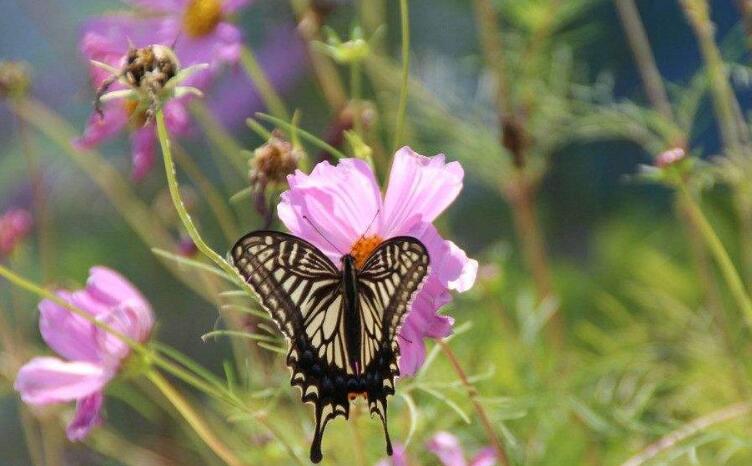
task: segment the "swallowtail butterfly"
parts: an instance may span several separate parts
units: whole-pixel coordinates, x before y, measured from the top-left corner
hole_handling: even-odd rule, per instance
[[[394,394],[395,379],[399,374],[397,359],[399,355],[397,335],[413,299],[429,270],[429,255],[424,245],[413,237],[395,237],[382,242],[360,266],[352,254],[341,256],[341,269],[335,266],[325,254],[308,242],[292,235],[270,231],[258,231],[247,234],[236,243],[231,252],[233,263],[290,342],[287,364],[292,370],[291,384],[300,388],[302,401],[312,403],[315,408],[315,431],[310,452],[310,460],[316,464],[322,459],[321,446],[322,435],[327,423],[338,416],[349,418],[350,402],[359,396],[366,397],[371,414],[380,417],[384,428],[387,454],[393,454],[387,426],[387,396]]]

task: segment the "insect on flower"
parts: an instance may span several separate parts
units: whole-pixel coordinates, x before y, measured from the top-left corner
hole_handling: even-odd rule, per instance
[[[322,460],[321,441],[326,423],[339,416],[349,418],[350,402],[361,396],[366,398],[371,413],[382,420],[389,455],[393,452],[387,428],[387,396],[395,394],[395,378],[402,373],[413,374],[424,360],[423,336],[442,337],[451,331],[451,318],[435,315],[437,308],[450,300],[449,289],[464,291],[473,284],[477,267],[455,244],[442,240],[430,223],[456,196],[461,188],[462,170],[456,162],[445,164],[443,156],[427,158],[405,147],[397,153],[384,200],[372,171],[363,160],[344,159],[335,167],[322,161],[309,176],[299,171],[287,178],[290,186],[278,208],[279,217],[296,236],[272,231],[255,231],[241,238],[231,250],[233,263],[291,343],[286,363],[292,368],[292,384],[301,388],[303,402],[313,403],[315,410],[315,431],[309,458],[314,462]]]
[[[209,65],[199,64],[181,70],[179,59],[171,48],[157,43],[141,48],[130,47],[127,53],[123,67],[119,70],[104,63],[92,60],[92,64],[110,72],[111,76],[103,82],[97,91],[94,106],[97,113],[103,118],[102,103],[106,101],[120,98],[131,99],[134,103],[134,110],[131,115],[144,115],[144,124],[150,122],[160,105],[170,98],[190,94],[202,96],[202,92],[195,88],[178,85],[194,72],[204,69]],[[127,88],[109,92],[109,88],[116,82],[124,84]]]

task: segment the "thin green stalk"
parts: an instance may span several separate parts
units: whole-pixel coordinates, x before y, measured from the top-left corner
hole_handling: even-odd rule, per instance
[[[176,171],[171,151],[171,146],[164,118],[163,111],[160,109],[156,114],[158,135],[163,155],[164,162],[168,186],[172,199],[173,203],[186,231],[197,247],[203,254],[223,270],[228,273],[230,277],[234,277],[239,284],[243,287],[243,283],[235,269],[218,254],[206,244],[194,224],[182,200],[176,175]]]
[[[362,138],[364,137],[362,119],[361,90],[362,84],[362,80],[360,64],[356,59],[350,65],[351,102],[353,114],[353,127],[356,133]]]
[[[668,119],[673,119],[673,114],[662,78],[656,64],[645,29],[634,0],[614,0],[624,29],[647,95],[653,107]]]
[[[204,175],[199,167],[186,150],[181,145],[175,144],[175,157],[183,169],[193,182],[203,194],[223,233],[228,241],[233,241],[237,239],[238,235],[238,227],[232,213],[223,200],[223,196],[207,177]]]
[[[267,78],[263,70],[260,66],[252,50],[245,45],[241,50],[240,55],[240,62],[249,77],[255,85],[263,102],[268,110],[277,117],[282,119],[289,120],[290,116],[282,100],[272,85]]]
[[[98,328],[110,334],[128,346],[131,350],[148,358],[152,363],[200,390],[208,394],[232,403],[237,403],[233,396],[220,392],[208,382],[203,381],[194,375],[164,359],[151,351],[139,342],[116,330],[102,321],[97,319],[91,314],[64,300],[55,294],[20,276],[0,264],[0,276],[5,278],[14,285],[45,299],[49,300],[91,323]]]
[[[173,405],[184,418],[187,423],[215,454],[227,464],[231,466],[239,466],[247,463],[242,461],[226,446],[217,438],[212,430],[204,421],[201,417],[172,385],[156,371],[151,371],[146,375],[149,379]]]
[[[401,49],[402,57],[402,69],[400,93],[395,130],[393,148],[394,152],[398,149],[401,142],[407,106],[409,78],[410,29],[409,24],[409,9],[407,0],[400,0],[401,33],[402,37],[402,45]]]
[[[50,212],[47,207],[46,196],[43,177],[39,165],[39,160],[31,139],[26,121],[16,114],[18,131],[21,142],[23,154],[26,159],[28,172],[32,187],[34,221],[37,234],[37,241],[43,281],[48,281],[52,278],[53,262],[51,252],[54,248],[52,237],[52,231],[50,227]]]
[[[710,19],[709,6],[707,0],[681,0],[680,2],[697,38],[706,68],[715,112],[719,121],[719,128],[724,147],[735,156],[739,156],[740,145],[750,143],[749,131],[743,118],[739,111],[739,105],[727,76],[727,69],[720,51],[714,40],[714,27]]]
[[[317,15],[307,4],[310,2],[302,2],[295,0],[290,0],[291,5],[298,19],[298,31],[307,43],[309,56],[314,75],[330,108],[333,112],[340,112],[346,102],[346,92],[336,67],[328,56],[317,51],[314,43],[323,42],[320,32],[321,25]]]
[[[752,330],[752,302],[745,288],[742,280],[728,253],[698,204],[689,192],[686,186],[680,185],[679,187],[680,195],[684,197],[688,213],[704,239],[714,258],[737,304],[743,313],[746,323]]]
[[[488,439],[495,449],[499,463],[503,466],[508,466],[509,462],[507,453],[502,441],[496,433],[485,409],[478,399],[478,393],[476,388],[469,380],[463,368],[450,346],[444,341],[438,339],[437,344],[439,345],[452,366],[455,372],[460,379],[469,397],[485,431]]]
[[[143,243],[150,247],[158,247],[162,249],[173,249],[174,241],[166,229],[145,204],[141,201],[121,175],[94,150],[78,150],[70,144],[76,134],[69,124],[39,102],[27,99],[10,106],[13,112],[61,148],[89,177],[98,187]],[[213,297],[207,294],[205,290],[197,286],[195,281],[178,272],[174,266],[164,261],[161,263],[180,281],[209,302],[213,302]]]
[[[213,146],[216,147],[229,163],[243,178],[247,178],[248,167],[241,155],[242,148],[237,142],[217,121],[208,109],[201,102],[195,101],[190,105],[191,112],[193,116],[199,124]]]
[[[299,135],[301,139],[305,140],[322,150],[325,150],[335,157],[339,159],[348,157],[340,151],[314,135],[295,126],[287,122],[266,114],[260,113],[256,113],[257,117],[261,119],[272,123],[279,126],[290,134],[295,132]]]

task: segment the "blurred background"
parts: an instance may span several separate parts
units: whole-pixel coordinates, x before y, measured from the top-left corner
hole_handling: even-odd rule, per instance
[[[550,465],[621,464],[656,441],[706,415],[733,405],[745,413],[750,392],[750,338],[742,316],[711,254],[685,217],[673,187],[638,176],[662,151],[682,146],[701,169],[697,198],[747,284],[745,225],[749,172],[740,167],[731,183],[717,158],[730,155],[719,125],[715,96],[705,77],[708,61],[688,14],[694,1],[635,1],[674,112],[667,124],[647,94],[616,4],[608,0],[496,0],[412,0],[410,6],[411,89],[404,142],[425,155],[442,152],[466,166],[465,189],[439,223],[440,230],[481,262],[476,286],[444,309],[462,330],[451,342],[478,390],[513,464]],[[142,290],[158,313],[157,337],[219,374],[232,346],[226,338],[202,342],[201,337],[218,324],[217,306],[198,298],[163,267],[93,180],[43,130],[22,124],[10,107],[0,103],[0,213],[18,207],[34,211],[35,188],[44,191],[48,258],[41,258],[35,236],[40,218],[25,241],[4,261],[16,271],[51,286],[80,287],[92,265],[103,264],[120,271]],[[28,62],[31,78],[30,95],[65,119],[77,135],[83,131],[94,97],[86,58],[80,50],[81,28],[91,17],[129,8],[127,2],[88,0],[72,2],[3,0],[0,18],[0,59]],[[300,109],[299,126],[326,140],[341,117],[323,95],[308,53],[295,51],[301,14],[286,2],[257,0],[232,17],[289,109]],[[399,91],[400,21],[398,1],[379,1],[373,12],[356,2],[330,0],[321,22],[345,39],[359,23],[375,41],[365,67],[364,98],[373,104],[380,129],[374,137],[388,148]],[[415,393],[419,418],[409,451],[410,464],[438,464],[423,444],[439,429],[459,436],[468,456],[489,444],[460,383],[445,370],[450,363],[441,357],[424,375],[430,391]],[[647,464],[750,464],[749,415],[734,413],[677,441]],[[163,415],[132,414],[140,394],[124,389],[107,407],[108,434],[159,451],[159,439],[165,439],[164,455],[182,464],[205,464],[189,456],[191,435]],[[745,116],[750,100],[749,39],[745,32],[743,2],[710,1],[713,34],[739,109]],[[255,91],[240,106],[221,93],[242,71],[230,66],[207,92],[207,109],[242,148],[250,151],[265,142],[242,122],[265,107]],[[32,465],[21,425],[22,407],[6,370],[0,397],[0,464]],[[496,101],[499,84],[483,42],[478,4],[488,4],[497,15],[508,86],[506,100],[519,118],[500,123]],[[227,179],[210,154],[219,150],[203,125],[194,125],[180,140],[226,200],[249,184],[246,178]],[[36,299],[0,281],[0,309],[36,354],[46,351],[37,332]],[[156,170],[131,187],[152,213],[173,223],[174,252],[180,252],[183,233],[174,217],[159,162]],[[197,187],[186,181],[185,192],[204,237],[223,254],[230,246]],[[58,464],[129,464],[87,443],[72,445],[59,438],[64,456]],[[97,148],[127,181],[131,164],[128,138],[121,135]],[[285,389],[283,359],[264,353],[270,360],[248,370]],[[261,226],[251,199],[229,203],[242,232]],[[396,396],[391,407],[395,438],[403,441],[412,429],[407,404]],[[284,456],[268,449],[251,426],[243,438],[259,448],[252,464],[288,464]],[[383,456],[378,424],[362,420],[369,465]],[[325,438],[345,450],[331,455],[332,463],[346,464],[349,433],[339,420]],[[279,403],[308,419],[291,389]],[[520,138],[526,160],[520,164],[506,134]],[[38,184],[32,182],[26,150],[34,154]],[[347,67],[338,67],[342,79],[348,80]],[[516,184],[526,172],[529,185]],[[527,128],[515,130],[521,118]],[[319,151],[309,147],[314,162]]]

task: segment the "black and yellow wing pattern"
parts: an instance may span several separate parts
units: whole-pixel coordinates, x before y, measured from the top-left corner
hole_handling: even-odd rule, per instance
[[[409,237],[392,238],[379,245],[352,278],[343,273],[315,246],[293,235],[271,231],[260,231],[247,234],[236,243],[231,252],[234,264],[291,344],[286,360],[292,371],[291,384],[300,387],[303,401],[314,404],[316,424],[310,455],[312,462],[321,461],[321,440],[326,423],[340,415],[348,419],[350,401],[358,395],[366,396],[371,414],[378,415],[384,426],[388,454],[392,450],[387,428],[387,396],[394,394],[395,379],[399,374],[397,362],[399,348],[396,337],[413,299],[428,272],[429,258],[425,247],[416,239]],[[348,299],[345,289],[356,289],[356,300]],[[347,254],[342,262],[353,259]]]

